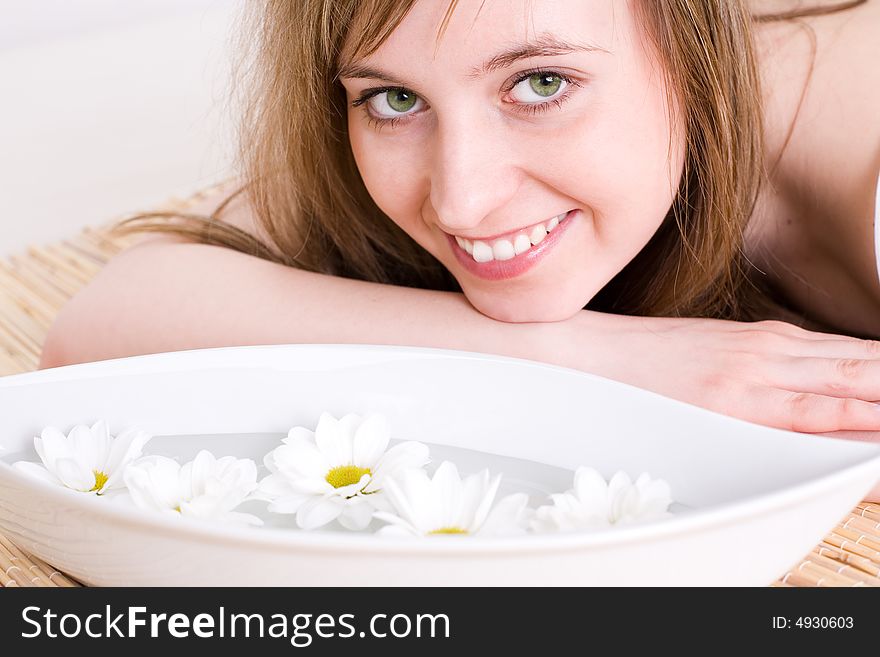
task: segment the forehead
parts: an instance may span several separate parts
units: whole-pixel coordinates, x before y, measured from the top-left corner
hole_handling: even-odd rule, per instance
[[[359,69],[382,68],[428,75],[434,70],[449,71],[452,67],[467,76],[474,77],[486,72],[482,67],[494,55],[515,54],[526,45],[539,46],[534,54],[564,54],[566,45],[576,48],[610,51],[626,33],[630,20],[628,2],[620,0],[458,0],[416,0],[406,15],[374,52],[368,54],[356,53],[355,49],[363,51],[365,44],[354,41],[368,30],[362,29],[372,16],[362,16],[355,22],[340,59],[341,77]]]

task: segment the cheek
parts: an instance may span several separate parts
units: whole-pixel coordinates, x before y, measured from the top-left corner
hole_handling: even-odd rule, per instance
[[[599,236],[614,241],[646,241],[662,222],[674,199],[682,169],[683,149],[679,139],[670,139],[671,130],[665,97],[659,89],[654,94],[623,95],[608,99],[593,115],[592,124],[583,131],[580,137],[567,147],[564,159],[577,164],[571,169],[580,180],[581,198],[592,207]]]
[[[354,124],[350,131],[350,141],[353,153],[359,172],[366,187],[376,205],[397,224],[409,232],[418,216],[420,204],[418,168],[413,147],[404,147],[402,141],[398,144],[370,127],[357,125],[362,119],[356,116],[349,116],[350,125]]]

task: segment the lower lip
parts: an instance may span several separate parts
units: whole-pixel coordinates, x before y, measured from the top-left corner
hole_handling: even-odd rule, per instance
[[[513,278],[522,275],[538,264],[553,248],[559,242],[573,220],[577,210],[570,210],[565,217],[539,244],[520,254],[510,259],[501,261],[495,260],[482,263],[476,262],[470,254],[460,247],[453,236],[446,234],[456,257],[466,270],[478,277],[489,280],[501,280]]]

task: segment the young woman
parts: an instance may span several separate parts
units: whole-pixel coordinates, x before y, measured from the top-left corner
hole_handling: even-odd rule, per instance
[[[869,438],[880,435],[880,341],[880,294],[873,230],[880,151],[880,2],[857,1],[813,6],[733,0],[301,0],[264,2],[248,33],[257,58],[248,64],[251,95],[243,124],[243,174],[184,217],[139,218],[128,229],[161,231],[116,257],[61,313],[46,342],[43,367],[143,353],[237,344],[353,342],[443,347],[529,358],[592,372],[751,421],[800,431]]]

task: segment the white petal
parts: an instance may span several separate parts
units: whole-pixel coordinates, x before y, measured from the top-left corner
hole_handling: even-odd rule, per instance
[[[375,490],[381,488],[386,477],[395,475],[398,471],[408,468],[420,468],[429,462],[429,448],[422,443],[414,441],[408,441],[392,446],[379,460],[373,472],[373,481],[368,490]]]
[[[334,520],[339,516],[343,509],[343,502],[337,498],[332,498],[317,497],[306,501],[299,509],[297,513],[297,524],[301,529],[310,530],[321,527]]]
[[[374,469],[387,448],[389,441],[389,428],[383,415],[374,413],[367,416],[356,429],[353,440],[353,464],[367,468]]]
[[[267,507],[268,511],[281,514],[287,514],[296,513],[305,502],[313,498],[312,496],[293,494],[288,494],[274,499]]]
[[[96,483],[94,472],[83,469],[80,463],[74,459],[70,458],[61,458],[55,461],[55,474],[62,482],[66,486],[71,489],[83,492],[87,492],[94,488]]]
[[[39,439],[35,438],[34,444],[37,452],[47,469],[53,473],[55,470],[55,461],[59,458],[72,458],[72,449],[65,435],[59,430],[53,427],[47,427],[42,431]]]
[[[175,460],[162,456],[146,456],[128,465],[123,474],[123,478],[135,505],[142,508],[165,509],[173,509],[186,501],[181,488],[180,479],[181,466]]]
[[[425,535],[414,527],[408,524],[388,524],[377,530],[376,534],[391,537],[404,537],[409,538],[418,537],[422,537]]]
[[[90,430],[95,451],[94,468],[107,473],[106,467],[112,444],[112,438],[110,434],[108,423],[102,419],[94,423]]]
[[[123,486],[122,474],[127,465],[142,455],[143,448],[152,436],[144,431],[136,429],[128,429],[120,434],[112,441],[104,472],[109,475],[108,480],[104,487],[105,490]]]
[[[582,503],[598,508],[600,506],[604,507],[607,495],[608,485],[602,475],[594,469],[582,466],[577,469],[574,478],[574,493]]]
[[[467,529],[475,532],[485,521],[493,504],[502,476],[503,475],[497,474],[484,490],[483,496],[479,503],[479,505],[473,513],[473,525]],[[481,476],[484,482],[488,479],[488,471],[484,470]]]
[[[323,478],[332,466],[324,454],[320,452],[315,444],[302,441],[297,441],[290,444],[278,447],[273,451],[274,458],[278,471],[293,479],[306,477]]]
[[[271,474],[259,480],[260,481],[254,494],[257,499],[270,500],[283,495],[288,495],[294,491],[285,477],[277,474]]]
[[[477,533],[482,536],[502,536],[521,535],[525,533],[532,515],[527,507],[528,496],[522,492],[504,497],[495,504],[485,521],[480,527]]]
[[[292,490],[300,494],[317,495],[326,495],[333,494],[336,489],[327,481],[325,476],[321,476],[317,478],[300,478],[296,479],[288,477],[287,478]],[[281,476],[286,476],[283,472]]]
[[[218,504],[216,499],[209,496],[200,496],[180,504],[180,515],[187,516],[205,518],[214,518],[221,514],[222,511]]]
[[[423,533],[438,526],[441,521],[441,504],[435,496],[432,484],[432,480],[424,469],[406,469],[395,475],[394,479],[386,479],[384,492],[394,495],[394,505],[400,515],[416,527]]]
[[[193,460],[189,471],[192,493],[192,497],[197,497],[206,494],[210,479],[214,476],[214,472],[217,461],[212,453],[204,449],[199,451]]]
[[[347,413],[338,420],[337,425],[339,431],[349,439],[353,450],[354,439],[358,426],[362,423],[363,419],[361,416],[355,413]]]
[[[423,536],[424,532],[420,530],[404,519],[396,515],[382,512],[375,512],[373,517],[388,524],[380,528],[376,533],[381,535],[394,536]]]
[[[363,531],[369,524],[373,515],[373,507],[361,498],[354,498],[347,501],[343,510],[338,519],[339,523],[345,528],[354,531]]]
[[[390,505],[397,514],[411,523],[415,523],[416,512],[407,490],[402,483],[400,485],[396,478],[386,478],[383,490],[383,494]],[[422,486],[427,487],[430,482],[426,473],[420,470],[420,475],[424,480]],[[408,473],[405,471],[397,476],[405,480]]]
[[[286,444],[290,444],[297,441],[305,441],[312,444],[315,444],[315,435],[313,431],[301,426],[297,426],[290,429],[286,438],[281,441]]]
[[[263,462],[266,468],[273,474],[278,472],[278,468],[274,458],[274,450],[265,454],[263,458]]]
[[[560,527],[553,514],[555,507],[551,506],[541,506],[536,509],[534,514],[531,519],[530,528],[537,533],[550,533],[560,531]]]
[[[331,467],[342,465],[352,464],[352,436],[345,433],[339,425],[339,421],[330,414],[324,411],[320,417],[315,432],[315,441],[317,448]]]
[[[435,472],[431,482],[430,492],[431,500],[431,518],[428,525],[432,528],[455,526],[462,521],[464,496],[464,487],[455,464],[449,461],[444,461]]]
[[[393,512],[395,508],[384,491],[382,491],[369,494],[370,495],[364,495],[362,499],[366,501],[377,511]]]
[[[71,431],[68,438],[72,454],[72,458],[79,464],[80,469],[92,472],[102,466],[106,460],[105,454],[98,455],[99,446],[96,442],[96,438],[90,428],[84,425],[75,425]]]

